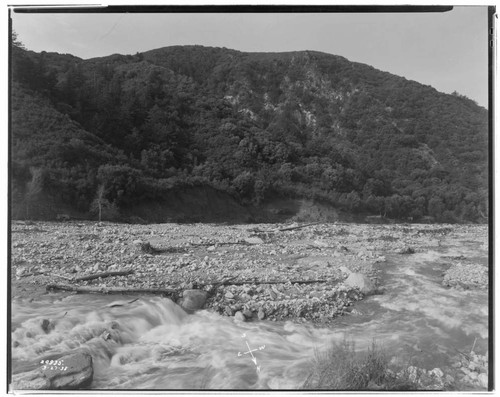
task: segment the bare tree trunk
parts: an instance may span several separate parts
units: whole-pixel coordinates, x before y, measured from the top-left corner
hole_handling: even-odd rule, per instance
[[[177,295],[180,291],[175,289],[149,288],[137,288],[129,287],[131,288],[107,287],[98,287],[82,286],[78,286],[67,284],[50,284],[45,287],[47,291],[53,290],[57,290],[70,291],[80,293],[93,293],[116,294],[140,294],[144,293],[149,294],[163,294],[173,296]]]
[[[74,280],[77,281],[84,281],[91,280],[99,278],[104,278],[112,276],[120,276],[129,275],[134,273],[134,270],[126,270],[124,271],[115,271],[105,272],[78,277]]]
[[[26,203],[26,219],[29,219],[29,208],[31,203],[36,200],[37,196],[42,192],[43,186],[43,172],[41,168],[30,167],[30,172],[32,177],[31,181],[28,182],[26,186],[26,193],[25,197]]]
[[[93,205],[97,205],[98,213],[98,221],[101,222],[102,220],[102,209],[104,200],[105,186],[104,184],[100,184],[98,187],[97,193],[93,203]]]

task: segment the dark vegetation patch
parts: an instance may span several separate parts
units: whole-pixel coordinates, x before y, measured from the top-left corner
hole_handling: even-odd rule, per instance
[[[333,344],[325,351],[316,351],[311,373],[302,388],[313,390],[401,390],[418,390],[419,386],[415,379],[411,379],[409,371],[401,371],[399,375],[389,368],[389,356],[374,343],[366,352],[356,352],[354,343],[345,340],[340,344]]]
[[[85,60],[69,55],[27,52],[16,39],[12,50],[12,104],[11,165],[12,216],[17,219],[54,219],[59,212],[86,219],[155,221],[155,214],[145,208],[155,205],[161,221],[192,222],[235,219],[248,223],[266,217],[296,218],[303,221],[312,217],[336,219],[338,214],[324,209],[328,206],[350,213],[416,221],[459,222],[485,222],[488,216],[487,111],[462,95],[446,95],[426,86],[339,57],[313,51],[262,54],[196,46],[170,47],[129,56],[115,56]],[[246,210],[264,205],[267,198],[306,199],[325,206],[306,209],[304,213],[279,208],[267,213]],[[209,202],[213,195],[230,210],[226,211],[199,202]]]

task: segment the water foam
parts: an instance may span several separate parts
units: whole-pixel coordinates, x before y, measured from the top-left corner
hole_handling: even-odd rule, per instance
[[[80,295],[48,295],[39,301],[17,300],[13,302],[13,361],[31,360],[53,353],[62,353],[74,349],[83,348],[93,354],[95,373],[92,387],[105,389],[122,388],[163,389],[208,388],[216,389],[297,388],[304,382],[310,369],[315,350],[323,350],[333,343],[341,343],[346,339],[354,342],[356,350],[366,350],[374,340],[398,356],[420,355],[431,365],[444,361],[453,349],[470,345],[475,338],[480,338],[476,346],[483,346],[487,336],[487,319],[488,313],[486,293],[478,291],[456,291],[443,288],[435,271],[442,254],[435,250],[423,254],[388,256],[388,263],[384,265],[385,294],[373,296],[357,304],[358,311],[367,314],[360,316],[352,315],[337,319],[332,328],[317,328],[292,322],[276,323],[264,321],[243,323],[204,310],[189,316],[171,300],[155,297],[141,298],[133,303],[125,304],[131,297],[119,302],[110,296]],[[265,348],[254,352],[257,366],[246,351],[261,346]],[[455,247],[452,252],[464,253],[469,248]],[[43,320],[50,320],[50,325],[42,329]]]

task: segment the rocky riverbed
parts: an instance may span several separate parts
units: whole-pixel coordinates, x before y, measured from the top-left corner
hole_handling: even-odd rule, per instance
[[[11,293],[13,299],[33,300],[52,291],[65,290],[91,291],[99,293],[164,294],[190,312],[203,308],[233,318],[235,322],[267,320],[273,321],[290,320],[294,322],[327,326],[341,315],[358,315],[355,303],[367,295],[387,293],[382,278],[387,254],[397,258],[440,249],[442,244],[459,246],[464,241],[473,241],[487,247],[487,227],[476,225],[432,225],[414,224],[384,225],[349,224],[272,224],[244,225],[176,224],[133,225],[87,222],[19,222],[12,222],[11,239]],[[488,285],[488,268],[484,258],[443,256],[437,264],[444,286],[460,289],[485,289]],[[469,362],[460,369],[465,375],[460,381],[485,387],[485,359],[471,370]],[[44,333],[50,332],[51,320],[46,318],[39,325]],[[49,387],[53,380],[44,380]]]
[[[198,305],[241,320],[252,318],[278,320],[289,319],[327,323],[334,317],[351,311],[352,304],[363,297],[363,293],[377,293],[378,272],[385,260],[384,254],[398,252],[402,255],[413,253],[429,247],[439,247],[442,239],[452,234],[459,238],[464,235],[485,238],[486,227],[474,226],[411,225],[303,224],[281,225],[273,224],[247,225],[179,224],[133,225],[84,222],[13,222],[11,247],[12,297],[20,296],[25,297],[45,293],[45,287],[50,284],[68,285],[77,288],[92,288],[105,293],[115,289],[173,289],[172,298],[178,302],[194,288],[206,291],[206,301]],[[449,286],[467,286],[471,288],[485,288],[487,284],[487,267],[483,265],[463,264],[461,258],[450,258],[449,268],[446,272],[443,283]],[[126,275],[84,280],[77,280],[97,273],[128,271]],[[353,277],[348,277],[351,273],[358,273],[358,279],[350,284]]]

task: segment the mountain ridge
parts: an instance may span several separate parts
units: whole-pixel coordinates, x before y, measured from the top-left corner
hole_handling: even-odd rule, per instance
[[[389,71],[380,69],[364,62],[352,61],[343,56],[322,51],[316,50],[303,50],[285,51],[281,52],[277,51],[245,51],[233,49],[229,49],[225,47],[209,46],[194,44],[192,45],[171,45],[136,53],[136,54],[146,54],[154,52],[178,48],[200,48],[234,52],[239,54],[258,55],[278,55],[296,54],[309,53],[323,55],[337,58],[349,62],[349,63],[376,70],[382,73],[386,73],[392,76],[398,77],[407,81],[416,83],[426,87],[429,87],[441,94],[448,95],[452,95],[441,91],[430,85],[414,79],[409,79],[402,75],[395,74]],[[86,58],[82,58],[72,54],[66,53],[62,54],[54,51],[41,51],[48,55],[63,56],[69,56],[83,62],[96,62],[118,57],[122,58],[133,57],[133,54],[125,54],[115,53],[96,57]],[[475,102],[480,107],[487,110],[487,107],[480,105],[475,101],[462,95],[461,96]],[[34,51],[28,50],[28,52],[35,54],[39,54]]]
[[[486,110],[464,96],[441,93],[434,88],[336,55],[315,51],[276,53],[249,53],[217,47],[189,46],[171,46],[130,55],[113,55],[85,60],[55,53],[33,53],[14,47],[12,62],[14,81],[29,98],[31,90],[49,101],[49,105],[113,149],[115,160],[89,167],[83,161],[70,167],[81,182],[73,186],[74,194],[81,197],[78,211],[89,214],[99,185],[104,185],[109,206],[127,213],[144,200],[161,200],[162,192],[186,184],[208,185],[227,193],[241,205],[254,207],[273,197],[283,196],[325,201],[348,212],[384,215],[399,219],[431,217],[443,221],[482,221],[487,210],[488,185],[487,170],[488,119]],[[58,179],[65,165],[55,165],[49,159],[35,160],[20,150],[13,150],[13,160],[24,170],[12,181],[20,202],[27,202],[29,184],[34,178],[32,169],[44,169],[47,174],[45,190]],[[42,122],[22,109],[14,109],[12,135],[15,140],[18,135],[20,119],[31,119],[33,131]],[[33,138],[24,133],[19,146],[33,146]],[[127,188],[127,180],[133,180],[142,187]],[[51,137],[54,146],[61,146],[64,139]],[[121,177],[124,187],[115,184],[117,175]]]

